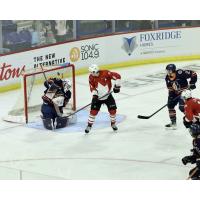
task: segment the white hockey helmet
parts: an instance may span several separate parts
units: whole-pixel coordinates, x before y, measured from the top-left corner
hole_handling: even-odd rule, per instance
[[[94,76],[98,76],[99,70],[99,68],[97,64],[91,64],[89,67],[89,72]]]
[[[63,82],[63,87],[65,92],[69,90],[71,88],[72,84],[71,80],[67,79],[66,78]]]
[[[181,97],[185,100],[193,97],[192,96],[192,95],[190,90],[184,90],[181,95]]]

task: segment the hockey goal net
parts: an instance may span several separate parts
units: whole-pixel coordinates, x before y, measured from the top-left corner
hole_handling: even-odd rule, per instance
[[[71,113],[76,110],[76,104],[75,81],[75,67],[71,64],[67,64],[67,65],[55,67],[50,67],[36,68],[32,70],[26,71],[21,77],[21,87],[19,95],[15,104],[9,112],[8,115],[3,118],[6,121],[19,123],[23,123],[34,122],[40,119],[41,111],[41,106],[43,102],[41,97],[43,96],[45,88],[44,85],[44,81],[49,78],[55,78],[55,77],[63,79],[67,79],[71,80],[72,84],[71,90],[72,96],[64,111],[65,114]]]

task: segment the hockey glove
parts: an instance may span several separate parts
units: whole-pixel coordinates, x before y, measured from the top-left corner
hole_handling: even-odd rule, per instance
[[[186,156],[183,158],[182,159],[182,163],[185,165],[188,163],[194,164],[196,162],[196,158],[193,154],[192,156]]]
[[[42,98],[44,102],[50,104],[48,105],[53,105],[53,103],[51,99],[45,95],[43,95]]]
[[[183,123],[186,128],[190,128],[190,127],[192,124],[192,122],[190,122],[186,121],[185,117],[183,117]]]
[[[92,102],[93,105],[97,103],[98,103],[99,99],[98,101],[98,96],[97,95],[93,95]]]
[[[196,85],[194,84],[190,84],[189,87],[190,90],[192,90],[196,88]]]
[[[115,92],[113,93],[119,93],[120,91],[120,86],[118,86],[114,85],[113,91]]]
[[[198,160],[200,159],[196,160],[196,164],[199,170],[200,168],[200,160]]]

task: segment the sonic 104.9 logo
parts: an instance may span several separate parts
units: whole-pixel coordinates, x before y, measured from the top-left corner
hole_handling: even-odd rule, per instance
[[[95,43],[96,44],[89,44],[83,45],[79,48],[77,47],[73,47],[70,51],[70,60],[73,62],[75,62],[79,60],[80,58],[81,60],[96,59],[100,57],[100,55],[99,44]]]
[[[82,60],[95,59],[99,58],[100,54],[99,48],[99,44],[95,43],[94,44],[90,44],[82,45],[81,48],[81,58]]]
[[[80,52],[79,48],[75,47],[73,47],[70,51],[70,60],[73,62],[75,62],[79,60],[80,56]]]
[[[129,56],[130,56],[137,47],[138,46],[136,42],[136,36],[129,38],[124,37],[123,40],[123,44],[122,49],[124,49]]]

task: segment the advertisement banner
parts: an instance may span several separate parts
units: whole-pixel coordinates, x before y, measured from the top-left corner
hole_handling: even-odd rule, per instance
[[[61,65],[67,62],[74,63],[76,70],[87,67],[93,63],[100,65],[106,65],[124,62],[158,58],[163,58],[173,56],[187,56],[200,54],[200,36],[200,28],[196,27],[197,28],[188,28],[172,29],[143,32],[139,32],[123,34],[111,35],[103,37],[99,37],[69,42],[62,44],[45,47],[3,56],[0,57],[0,88],[3,86],[19,82],[20,76],[23,72],[31,69],[44,67],[47,66],[52,67]]]

